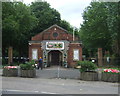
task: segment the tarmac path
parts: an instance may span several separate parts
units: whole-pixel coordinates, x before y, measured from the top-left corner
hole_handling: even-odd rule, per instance
[[[58,67],[51,67],[53,68],[48,68],[41,70],[37,70],[37,77],[35,78],[31,78],[13,77],[5,77],[0,76],[1,77],[2,77],[2,90],[1,90],[3,94],[54,94],[58,95],[67,94],[118,94],[118,83],[113,83],[97,81],[85,81],[79,80],[79,76],[80,76],[79,70],[75,69],[70,69],[60,68],[59,71],[59,79],[58,76]],[[0,69],[0,73],[2,72]],[[73,95],[69,95],[67,96],[71,96]]]

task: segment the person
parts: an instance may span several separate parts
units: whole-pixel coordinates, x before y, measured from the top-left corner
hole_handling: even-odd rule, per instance
[[[41,71],[43,66],[42,65],[43,61],[42,63],[42,58],[40,56],[38,63],[38,69],[41,68]]]

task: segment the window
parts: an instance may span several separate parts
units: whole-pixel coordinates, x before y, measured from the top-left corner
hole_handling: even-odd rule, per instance
[[[38,51],[37,53],[38,50],[36,49],[32,49],[32,60],[37,60],[38,58],[38,53],[37,55]]]
[[[53,34],[53,38],[54,36],[56,38],[58,35],[57,31],[56,33],[55,31]]]
[[[73,60],[78,61],[79,59],[79,49],[74,49],[73,52]]]

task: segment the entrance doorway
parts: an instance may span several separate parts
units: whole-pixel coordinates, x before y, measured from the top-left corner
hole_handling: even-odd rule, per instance
[[[62,66],[62,53],[61,52],[57,50],[52,50],[54,51],[50,51],[48,54],[48,66],[53,66],[58,65]]]

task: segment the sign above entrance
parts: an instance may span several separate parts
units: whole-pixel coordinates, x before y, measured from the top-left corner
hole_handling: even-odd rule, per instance
[[[46,42],[46,50],[64,50],[64,42],[53,42],[49,41],[51,42]]]

